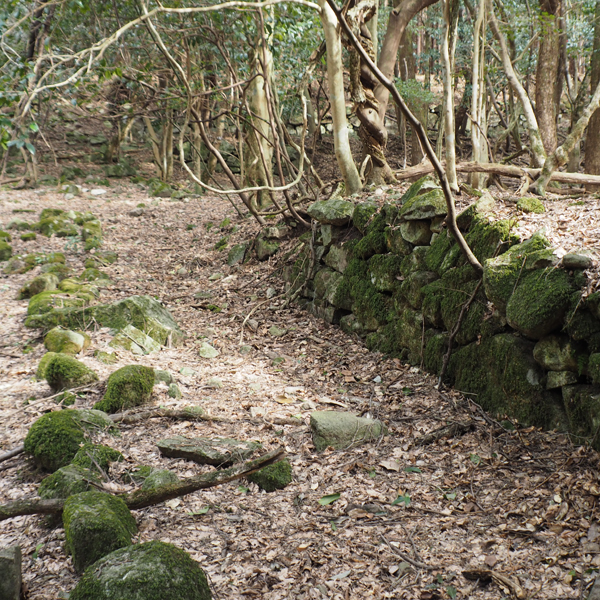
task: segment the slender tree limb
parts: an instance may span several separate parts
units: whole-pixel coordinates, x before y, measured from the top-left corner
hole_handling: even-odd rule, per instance
[[[209,473],[183,479],[178,482],[152,490],[137,490],[131,493],[119,495],[131,510],[138,510],[171,499],[187,495],[200,490],[218,486],[250,475],[265,467],[281,460],[285,457],[285,450],[278,448],[256,459],[222,470],[216,470]],[[65,499],[44,500],[40,499],[24,499],[0,506],[0,521],[19,516],[35,514],[60,514],[64,508]]]
[[[0,462],[3,462],[12,458],[24,452],[24,445],[22,444],[9,451],[4,454],[0,455]]]
[[[379,69],[364,50],[333,0],[326,0],[337,18],[342,28],[350,41],[359,54],[361,58],[380,82],[387,88],[407,120],[415,130],[426,154],[434,167],[435,171],[439,178],[446,201],[448,216],[446,221],[449,229],[456,240],[462,252],[479,275],[483,274],[483,268],[467,244],[456,223],[456,209],[450,185],[443,166],[437,157],[423,126],[410,110],[393,84]]]

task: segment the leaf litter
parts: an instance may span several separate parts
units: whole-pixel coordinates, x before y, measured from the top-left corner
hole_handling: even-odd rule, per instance
[[[155,443],[166,436],[225,437],[261,442],[265,451],[284,445],[293,469],[294,480],[286,489],[267,494],[243,479],[134,512],[140,530],[135,543],[158,539],[178,545],[199,562],[208,575],[216,598],[310,599],[387,598],[409,599],[446,598],[496,599],[502,597],[549,599],[582,598],[600,567],[598,454],[558,433],[510,426],[490,418],[470,399],[453,390],[439,392],[434,377],[394,359],[368,352],[362,343],[296,307],[285,308],[280,267],[285,250],[269,261],[228,267],[226,250],[213,250],[225,233],[229,246],[256,236],[257,225],[239,217],[224,200],[207,196],[177,201],[149,198],[144,187],[123,183],[101,195],[84,194],[68,201],[68,209],[90,210],[103,220],[104,248],[117,251],[120,260],[104,269],[113,282],[103,290],[101,300],[107,303],[134,294],[148,294],[161,299],[187,334],[184,345],[141,357],[117,350],[117,363],[109,367],[95,360],[93,351],[106,349],[112,337],[106,328],[92,332],[92,346],[78,358],[98,372],[101,380],[123,365],[137,363],[170,371],[183,394],[181,399],[169,398],[166,383],[155,386],[152,403],[169,409],[200,405],[215,421],[180,421],[156,417],[120,427],[121,437],[105,436],[102,441],[124,453],[126,464],[112,466],[106,488],[115,492],[134,488],[118,482],[119,470],[139,464],[168,468],[184,478],[212,468],[161,456]],[[58,409],[46,383],[33,377],[44,350],[39,332],[23,327],[27,302],[16,300],[18,289],[39,272],[39,268],[24,275],[3,275],[0,287],[0,453],[21,445],[30,425],[46,411]],[[42,516],[25,516],[0,523],[0,547],[19,543],[23,551],[23,572],[29,600],[65,598],[78,581],[65,551],[63,527],[49,527]],[[391,434],[373,444],[315,454],[308,425],[311,410],[349,410],[384,420]],[[22,455],[0,464],[0,503],[35,497],[43,475]],[[40,190],[0,191],[0,219],[4,224],[14,217],[13,210],[67,207],[64,197],[48,187]],[[14,252],[65,251],[65,240],[41,237],[27,244],[14,237]],[[76,245],[66,249],[68,265],[81,272],[86,255]],[[77,400],[75,408],[90,407],[102,394],[101,383]],[[219,353],[207,360],[200,351],[209,346]],[[144,202],[140,217],[127,214]],[[218,226],[228,218],[231,227],[226,233]],[[208,383],[218,378],[222,387]]]

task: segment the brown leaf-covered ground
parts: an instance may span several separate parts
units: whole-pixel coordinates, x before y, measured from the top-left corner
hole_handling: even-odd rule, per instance
[[[157,539],[174,543],[189,552],[208,574],[215,598],[244,599],[452,598],[495,599],[514,596],[540,599],[583,598],[600,566],[600,532],[597,519],[598,454],[556,433],[506,427],[490,418],[457,391],[437,391],[435,378],[415,368],[367,351],[362,342],[294,307],[285,308],[280,270],[284,251],[271,261],[228,268],[225,252],[212,249],[222,236],[229,235],[229,245],[252,237],[259,229],[248,219],[242,219],[225,199],[205,196],[177,201],[150,198],[145,187],[115,180],[104,195],[92,196],[88,191],[68,201],[54,188],[0,191],[0,222],[5,225],[14,216],[34,222],[42,208],[52,207],[90,210],[102,218],[105,248],[118,252],[119,262],[105,269],[113,280],[100,297],[107,302],[135,294],[151,294],[163,301],[188,335],[184,345],[141,358],[121,351],[117,365],[105,366],[92,356],[112,339],[107,330],[92,331],[92,345],[80,358],[104,379],[117,368],[134,362],[171,371],[184,394],[181,400],[168,398],[166,385],[156,386],[152,402],[168,407],[199,406],[225,422],[185,422],[154,419],[121,428],[121,436],[102,440],[123,452],[129,465],[146,464],[172,469],[183,477],[211,468],[161,457],[154,443],[172,434],[233,437],[262,442],[265,451],[284,445],[295,473],[292,485],[268,495],[249,482],[239,481],[135,512],[139,533],[135,543]],[[30,425],[46,411],[58,409],[46,383],[33,378],[44,349],[39,332],[23,327],[28,302],[16,300],[18,289],[37,272],[0,277],[0,454],[22,443]],[[62,527],[48,528],[43,517],[27,516],[0,523],[0,546],[21,544],[28,600],[63,599],[78,581],[66,552]],[[311,410],[366,412],[387,422],[390,435],[372,444],[316,455],[307,426]],[[598,249],[597,199],[589,198],[585,207],[570,208],[571,200],[556,200],[550,207],[551,232],[566,251],[583,246]],[[43,476],[23,454],[0,465],[0,502],[34,496]],[[14,251],[66,251],[68,265],[82,271],[85,256],[80,247],[55,238],[22,243],[15,235]],[[454,421],[469,424],[466,433],[421,444],[424,436]],[[206,340],[221,352],[215,360],[200,359],[197,347]],[[463,572],[480,569],[504,576],[490,581],[465,578]],[[299,416],[299,425],[272,425],[273,418]],[[322,506],[317,500],[331,493],[340,493],[338,501]],[[538,217],[518,216],[525,234]],[[92,392],[75,407],[90,407],[100,396]],[[243,342],[253,349],[241,355],[242,322],[254,310],[243,331]],[[583,238],[573,223],[591,218]],[[288,333],[274,338],[268,330],[274,324]],[[127,215],[142,202],[146,206],[141,217]],[[221,313],[207,310],[206,291]],[[115,492],[126,488],[114,480],[105,485]],[[181,375],[182,367],[192,368],[194,375]],[[391,505],[401,495],[406,501]]]

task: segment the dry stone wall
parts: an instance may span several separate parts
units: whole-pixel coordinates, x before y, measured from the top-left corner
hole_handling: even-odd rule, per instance
[[[284,272],[289,289],[299,292],[298,301],[315,315],[363,338],[369,348],[399,358],[439,375],[451,332],[456,330],[445,382],[468,394],[490,412],[515,418],[521,423],[570,432],[578,444],[588,441],[600,449],[600,293],[587,294],[586,270],[592,266],[592,258],[583,252],[570,254],[558,259],[546,238],[539,232],[523,242],[513,232],[514,222],[494,218],[494,200],[487,192],[457,218],[460,229],[485,270],[481,281],[445,228],[446,206],[442,192],[433,178],[422,178],[401,197],[389,194],[382,204],[380,196],[360,203],[339,199],[314,203],[308,210],[319,225],[316,231],[303,234],[304,245],[294,264]]]

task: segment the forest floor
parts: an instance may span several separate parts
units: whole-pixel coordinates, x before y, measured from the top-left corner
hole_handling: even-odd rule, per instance
[[[158,418],[120,427],[121,435],[103,440],[123,453],[128,465],[148,464],[189,476],[213,469],[160,456],[155,442],[170,435],[221,436],[260,441],[265,451],[283,446],[293,467],[293,483],[268,495],[244,479],[134,512],[140,532],[135,541],[163,540],[185,549],[207,572],[215,598],[234,600],[245,598],[279,599],[448,598],[495,599],[502,598],[583,599],[600,567],[600,531],[597,508],[600,493],[598,453],[573,444],[566,436],[533,428],[512,428],[489,417],[474,402],[453,390],[438,391],[435,378],[412,366],[368,351],[361,341],[293,306],[284,307],[283,250],[267,262],[228,267],[227,253],[213,248],[227,234],[229,246],[257,235],[257,224],[241,217],[225,199],[208,195],[177,200],[152,198],[144,186],[114,179],[101,196],[86,192],[69,200],[53,186],[30,190],[0,189],[0,224],[17,217],[34,222],[43,208],[90,210],[101,219],[104,230],[103,250],[116,250],[120,259],[105,269],[113,282],[102,290],[101,301],[109,302],[140,293],[160,298],[188,336],[182,346],[141,357],[118,350],[118,363],[109,367],[93,358],[112,339],[107,329],[92,330],[92,346],[77,357],[106,379],[117,367],[137,363],[170,371],[184,394],[180,400],[169,398],[165,384],[156,385],[151,402],[166,407],[200,406],[221,422],[186,422]],[[58,409],[46,383],[34,377],[45,348],[39,331],[24,328],[27,300],[16,300],[19,288],[38,272],[0,277],[0,454],[21,444],[31,424],[45,412]],[[48,528],[42,516],[25,516],[0,523],[0,547],[21,544],[28,600],[65,599],[78,580],[65,550],[63,527]],[[312,410],[346,410],[384,420],[390,434],[373,444],[316,454],[308,425]],[[591,196],[583,208],[569,200],[556,201],[546,218],[558,225],[551,231],[565,251],[587,244],[597,249],[600,232],[592,215],[599,201]],[[35,496],[43,476],[23,454],[1,464],[0,503]],[[68,265],[80,273],[86,256],[81,247],[53,237],[24,242],[14,235],[14,253],[65,251]],[[465,434],[428,441],[425,436],[454,421],[469,425]],[[221,354],[210,361],[199,356],[198,346],[208,340]],[[587,218],[587,243],[568,223]],[[101,397],[98,391],[78,400],[75,408],[90,407]],[[298,424],[273,425],[275,417],[297,417]],[[322,506],[320,498],[338,492],[339,500]],[[527,215],[520,226],[534,228],[537,216]],[[125,490],[115,479],[105,484],[110,491]],[[268,330],[274,325],[286,333],[275,338]],[[209,311],[205,292],[221,312]],[[252,346],[248,354],[240,354],[240,343]],[[140,217],[128,212],[143,205]],[[392,505],[400,495],[406,501]]]

